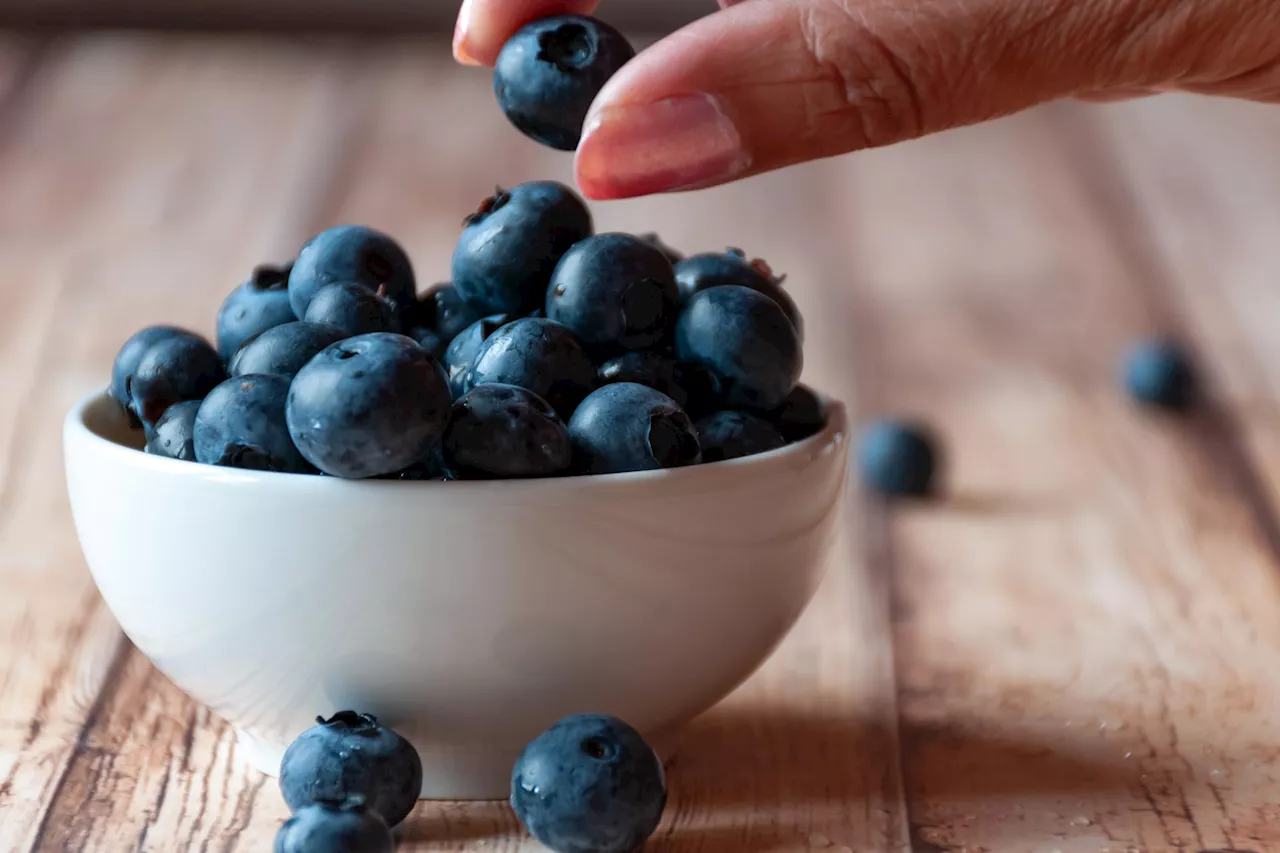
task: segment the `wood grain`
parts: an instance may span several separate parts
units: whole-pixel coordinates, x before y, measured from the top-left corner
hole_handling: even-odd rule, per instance
[[[1099,110],[1053,107],[986,127],[753,179],[729,188],[596,207],[598,230],[654,231],[690,252],[739,245],[782,270],[807,319],[806,380],[853,403],[862,420],[886,411],[924,416],[945,439],[947,491],[938,504],[890,507],[855,499],[823,590],[791,635],[756,677],[688,730],[671,768],[672,806],[650,849],[664,853],[784,851],[1280,851],[1276,666],[1280,476],[1272,281],[1280,170],[1269,153],[1280,125],[1272,112],[1236,104],[1176,99]],[[460,218],[497,184],[569,176],[570,160],[515,135],[491,103],[486,74],[455,68],[439,43],[104,36],[0,41],[0,244],[7,310],[0,312],[0,733],[0,850],[266,850],[285,811],[273,782],[246,769],[228,727],[184,697],[131,648],[97,598],[74,539],[62,484],[58,422],[75,398],[105,381],[116,346],[137,326],[164,320],[207,331],[219,302],[255,262],[289,256],[309,233],[345,221],[367,222],[402,239],[424,284],[445,277]],[[1114,389],[1115,360],[1132,337],[1168,329],[1188,337],[1213,384],[1212,404],[1185,422],[1136,411]],[[503,804],[423,803],[406,826],[400,849],[534,851]]]

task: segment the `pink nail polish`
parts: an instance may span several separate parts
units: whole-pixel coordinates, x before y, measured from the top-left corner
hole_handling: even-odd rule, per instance
[[[649,104],[634,104],[606,107],[590,117],[577,153],[576,167],[579,185],[592,198],[620,198],[692,188],[727,180],[747,171],[751,159],[735,126],[713,97],[703,94],[681,96]]]

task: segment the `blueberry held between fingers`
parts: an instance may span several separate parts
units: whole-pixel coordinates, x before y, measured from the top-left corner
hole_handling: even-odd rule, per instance
[[[468,217],[452,257],[453,286],[464,300],[483,314],[502,313],[525,315],[543,304],[549,279],[561,257],[576,243],[592,234],[591,216],[584,203],[573,191],[559,183],[541,181],[522,184],[505,191],[501,190],[483,202],[477,211]]]
[[[214,388],[201,403],[195,419],[193,434],[196,460],[206,464],[257,470],[307,474],[312,468],[295,447],[287,427],[285,410],[290,384],[288,379],[280,376],[251,374],[231,378]]]
[[[268,329],[297,319],[292,308],[288,291],[288,281],[292,264],[282,266],[262,265],[254,270],[250,279],[231,293],[221,305],[216,321],[216,342],[218,351],[224,360],[228,360],[247,342]]]
[[[399,322],[395,314],[395,306],[386,298],[364,286],[353,282],[338,282],[321,288],[314,294],[303,319],[308,322],[331,326],[341,330],[346,337],[377,332],[399,332]]]
[[[456,399],[466,393],[466,375],[485,340],[510,320],[507,314],[495,314],[478,320],[453,339],[444,353],[443,365],[449,377],[451,389]]]
[[[821,431],[826,425],[825,407],[813,391],[803,384],[798,384],[779,407],[760,414],[775,425],[788,443],[801,441]]]
[[[170,337],[195,334],[175,326],[159,325],[144,328],[130,336],[121,347],[113,363],[111,382],[107,394],[124,409],[132,426],[136,428],[141,426],[141,422],[129,407],[129,387],[138,364],[151,346],[159,341]]]
[[[660,250],[632,235],[610,233],[589,238],[574,245],[563,257],[552,275],[546,297],[546,317],[567,326],[587,348],[639,349],[651,346],[668,337],[680,310],[680,302],[671,263]]]
[[[279,785],[287,805],[295,813],[308,804],[327,801],[344,801],[351,797],[362,797],[369,809],[381,815],[388,826],[395,827],[411,812],[421,792],[422,766],[418,754],[411,744],[397,733],[383,726],[372,715],[343,711],[326,720],[318,717],[316,725],[302,733],[288,748],[282,760]]]
[[[156,423],[148,439],[145,449],[147,453],[164,457],[188,461],[196,461],[193,432],[196,414],[201,405],[201,400],[191,400],[171,406]]]
[[[697,422],[696,427],[704,464],[758,454],[784,446],[786,442],[781,433],[770,423],[758,417],[741,411],[725,410],[714,414]]]
[[[408,313],[416,298],[414,274],[409,260],[403,249],[390,237],[367,227],[352,225],[344,225],[327,230],[315,236],[303,246],[290,274],[288,289],[293,310],[298,319],[305,319],[307,310],[316,293],[327,285],[342,282],[354,282],[376,292],[381,288],[384,296],[394,304],[398,316]]]
[[[514,126],[531,138],[553,148],[570,151],[577,148],[590,105],[610,77],[635,56],[634,49],[618,31],[598,20],[586,16],[564,15],[535,20],[516,32],[501,49],[495,65],[494,91],[500,107]]]
[[[1196,390],[1196,375],[1189,353],[1174,340],[1150,340],[1138,343],[1126,353],[1123,369],[1123,380],[1126,390],[1133,399],[1141,403],[1173,410],[1186,410],[1194,401]]]
[[[368,478],[399,471],[423,458],[442,434],[452,400],[445,374],[432,356],[408,337],[389,333],[375,333],[350,338],[328,347],[306,364],[293,379],[286,409],[287,421],[293,440],[304,457],[324,473],[351,479]]]
[[[169,407],[179,402],[201,399],[227,377],[222,360],[216,351],[202,338],[189,332],[162,338],[147,348],[130,377],[126,379],[130,410],[147,429],[151,429]]]
[[[620,382],[629,382],[648,386],[670,397],[683,408],[688,400],[688,395],[682,383],[685,373],[672,356],[651,350],[628,352],[603,362],[596,372],[600,386]]]
[[[572,453],[566,428],[551,406],[535,394],[523,388],[509,385],[486,384],[475,387],[455,403],[441,443],[444,465],[456,479],[495,479],[551,476],[567,469],[572,461]]]
[[[251,374],[268,374],[291,378],[313,357],[328,346],[347,337],[342,331],[331,326],[303,321],[294,321],[269,329],[247,343],[236,355],[231,363],[232,376]]]
[[[467,375],[466,390],[488,383],[514,385],[528,389],[552,405],[563,421],[567,420],[578,404],[595,386],[595,368],[574,335],[564,326],[546,319],[522,318],[500,328],[484,341]]]
[[[386,823],[378,814],[366,808],[361,798],[354,797],[344,801],[321,801],[302,806],[279,830],[274,843],[274,853],[393,853],[394,839]]]
[[[882,420],[865,427],[859,442],[858,457],[863,479],[869,486],[886,496],[924,497],[933,490],[937,458],[933,437],[920,425],[904,421]]]
[[[614,383],[598,389],[582,401],[568,423],[568,430],[575,457],[574,466],[582,473],[603,474],[679,467],[699,463],[701,456],[697,432],[687,414],[669,397],[651,388],[633,383]]]
[[[674,268],[676,280],[683,300],[687,301],[695,294],[709,288],[730,285],[743,286],[764,294],[778,303],[796,328],[798,335],[803,339],[803,322],[797,306],[781,285],[783,279],[774,275],[768,264],[759,259],[751,260],[739,249],[729,249],[724,252],[698,254],[677,262]]]
[[[617,718],[604,715],[586,714],[566,718],[533,740],[522,753],[513,770],[510,802],[518,818],[538,841],[557,853],[633,853],[641,848],[659,824],[667,799],[664,773],[656,753],[633,728]]]
[[[794,388],[801,372],[803,361],[798,333],[777,302],[754,290],[737,285],[724,285],[694,293],[681,314],[676,327],[676,354],[681,360],[705,369],[716,380],[717,390],[729,407],[768,409],[781,405]]]

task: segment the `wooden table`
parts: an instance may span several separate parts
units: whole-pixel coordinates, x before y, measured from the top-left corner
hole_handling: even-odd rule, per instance
[[[809,322],[808,379],[850,401],[861,419],[888,410],[927,417],[946,437],[949,489],[940,503],[890,510],[855,498],[826,586],[778,655],[733,697],[695,724],[671,769],[673,802],[651,850],[672,853],[792,851],[1280,851],[1280,294],[1280,109],[1169,97],[1118,107],[1056,106],[993,125],[764,177],[726,189],[597,207],[601,229],[651,229],[687,250],[743,245],[783,270]],[[115,348],[134,327],[169,320],[208,330],[218,303],[258,260],[287,258],[311,232],[345,220],[370,223],[402,238],[426,282],[444,273],[461,216],[495,184],[569,175],[570,159],[520,139],[492,106],[486,74],[453,68],[440,44],[102,36],[42,41],[7,36],[0,54],[0,851],[264,851],[285,811],[274,784],[244,767],[228,727],[186,698],[130,648],[96,594],[73,535],[61,474],[60,417],[81,394],[104,384]],[[1199,352],[1215,403],[1187,421],[1136,413],[1115,389],[1116,357],[1134,336],[1166,330],[1184,334]],[[535,850],[502,804],[422,804],[407,829],[403,850]]]

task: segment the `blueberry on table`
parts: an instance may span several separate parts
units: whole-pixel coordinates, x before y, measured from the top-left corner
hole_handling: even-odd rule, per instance
[[[193,432],[196,414],[201,405],[200,400],[192,400],[173,405],[160,417],[148,438],[144,451],[154,455],[187,461],[196,461]]]
[[[682,383],[684,372],[672,356],[651,350],[626,352],[601,364],[597,371],[598,382],[600,386],[620,382],[629,382],[644,385],[661,392],[671,398],[683,408],[689,397]]]
[[[552,275],[546,295],[546,318],[564,324],[590,349],[641,349],[658,343],[668,336],[680,311],[680,301],[671,263],[659,249],[633,235],[610,233],[589,238],[576,244],[563,256]]]
[[[592,218],[582,200],[569,188],[556,182],[540,181],[522,184],[505,191],[500,189],[464,221],[465,226],[453,253],[451,265],[453,285],[464,300],[483,314],[504,313],[523,316],[544,303],[548,281],[561,258],[574,244],[592,235]]]
[[[220,307],[216,321],[216,345],[221,356],[228,361],[248,341],[270,328],[296,320],[288,292],[288,281],[292,267],[291,263],[283,266],[263,265],[255,268],[250,279],[228,295]]]
[[[572,452],[566,427],[549,404],[532,392],[516,386],[486,383],[476,387],[454,403],[441,445],[444,465],[455,479],[501,479],[551,476],[566,470],[572,461]]]
[[[538,841],[557,853],[633,853],[641,848],[659,825],[667,797],[663,768],[655,752],[633,728],[621,720],[606,715],[586,714],[568,717],[534,739],[524,750],[513,769],[510,802],[519,820]]]
[[[304,366],[293,379],[286,408],[287,421],[293,440],[304,457],[324,473],[353,480],[397,472],[424,458],[443,431],[452,400],[446,376],[431,354],[407,337],[389,333],[374,333],[350,338],[327,347]]]
[[[531,391],[552,405],[563,421],[567,420],[578,404],[595,386],[595,368],[576,338],[566,327],[546,319],[523,318],[502,326],[484,341],[468,373],[465,388],[469,390],[479,385],[493,383],[519,386]]]
[[[127,339],[118,352],[113,364],[111,381],[108,394],[126,413],[132,426],[137,429],[142,424],[129,407],[129,387],[138,364],[151,346],[159,341],[170,337],[194,334],[186,330],[174,326],[158,325],[144,328]]]
[[[599,388],[582,401],[568,423],[568,432],[574,451],[576,469],[582,473],[603,474],[679,467],[698,463],[701,457],[697,432],[687,414],[669,397],[651,388],[633,383],[615,383]]]
[[[328,346],[349,337],[340,330],[334,327],[305,321],[292,321],[267,330],[243,346],[231,361],[231,375],[236,376],[248,374],[268,374],[291,378],[313,357]]]
[[[466,375],[485,340],[510,320],[506,314],[495,314],[478,320],[453,339],[446,350],[442,363],[449,377],[451,389],[456,399],[466,393]]]
[[[150,430],[169,407],[180,402],[203,399],[205,395],[226,378],[222,359],[207,341],[199,336],[188,332],[163,337],[149,346],[126,381],[130,409],[144,427]]]
[[[342,711],[327,720],[317,717],[317,724],[304,732],[289,746],[282,759],[279,785],[286,803],[295,814],[305,805],[327,801],[344,801],[351,797],[361,797],[370,810],[377,812],[391,828],[402,822],[412,810],[421,793],[422,767],[418,753],[410,743],[394,731],[381,725],[373,715]]]
[[[274,843],[274,853],[392,853],[395,846],[390,829],[378,814],[366,808],[361,798],[354,797],[341,801],[319,801],[302,806],[279,830]]]
[[[734,284],[705,289],[693,295],[681,314],[676,327],[676,354],[681,360],[706,370],[715,380],[718,392],[728,407],[739,408],[771,409],[782,404],[795,386],[801,372],[803,361],[799,334],[776,301],[754,290]]]
[[[342,282],[354,282],[376,292],[381,288],[384,296],[394,304],[398,316],[408,313],[416,299],[414,274],[409,260],[403,249],[389,236],[363,226],[344,225],[321,232],[303,246],[290,274],[288,288],[292,307],[297,318],[304,319],[311,301],[319,290],[327,285]]]
[[[788,443],[801,441],[821,431],[826,425],[825,407],[815,393],[805,385],[798,384],[779,407],[760,414],[776,426]]]
[[[281,376],[251,374],[231,378],[214,388],[201,403],[194,422],[193,435],[196,460],[206,464],[256,470],[293,473],[309,473],[313,470],[294,445],[286,423],[285,410],[290,380]]]
[[[1134,345],[1126,354],[1123,367],[1123,381],[1127,392],[1135,400],[1141,403],[1171,410],[1184,410],[1194,402],[1196,390],[1196,375],[1189,353],[1174,340],[1148,340]]]
[[[933,437],[920,425],[899,420],[882,420],[865,427],[859,442],[858,457],[863,479],[870,487],[887,496],[922,497],[932,492],[937,461]]]
[[[704,464],[758,454],[784,446],[787,442],[775,426],[760,418],[741,411],[725,410],[698,421],[696,427]]]
[[[686,302],[695,294],[709,288],[730,285],[743,286],[764,294],[778,303],[796,328],[798,335],[803,339],[803,322],[797,306],[781,285],[785,277],[775,276],[767,263],[760,259],[750,260],[742,250],[732,248],[720,253],[705,253],[692,256],[676,263],[674,268],[676,280],[682,297]]]
[[[501,49],[495,65],[494,91],[502,111],[516,128],[539,143],[570,152],[578,147],[589,107],[608,79],[635,56],[634,49],[616,29],[593,18],[573,14],[535,20],[516,32]]]
[[[378,293],[360,284],[352,282],[339,282],[322,287],[315,292],[303,318],[307,322],[331,326],[341,330],[346,337],[377,332],[399,332],[399,321],[395,312],[395,305]]]

